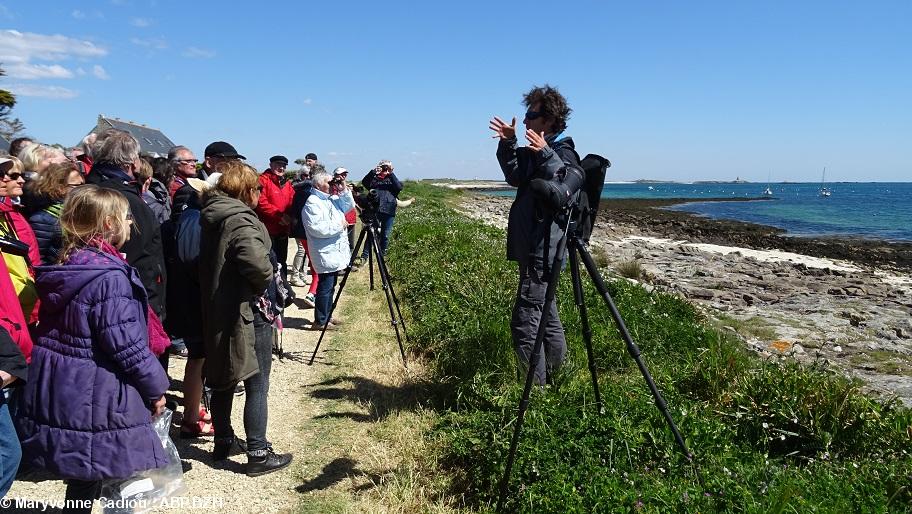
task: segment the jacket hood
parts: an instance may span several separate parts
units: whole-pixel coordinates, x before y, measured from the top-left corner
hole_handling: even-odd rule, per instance
[[[250,207],[239,200],[217,193],[212,193],[204,200],[201,215],[201,225],[203,229],[212,229],[219,226],[229,217],[239,214],[248,214],[256,218],[256,215]]]

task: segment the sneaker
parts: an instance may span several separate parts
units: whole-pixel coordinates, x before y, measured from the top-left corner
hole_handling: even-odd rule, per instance
[[[242,442],[234,436],[230,436],[226,438],[222,438],[216,437],[214,443],[214,448],[212,454],[213,461],[221,461],[226,459],[231,455],[236,455],[246,451],[246,444],[241,444]]]
[[[248,452],[248,461],[246,471],[247,476],[254,477],[264,475],[287,467],[291,462],[293,458],[292,454],[279,454],[275,453],[270,445],[265,449],[252,452]]]
[[[330,320],[330,324],[332,325],[339,326],[343,325],[345,322],[337,318],[333,317]]]
[[[317,323],[318,322],[314,322],[309,326],[309,330],[316,331],[323,331],[324,326]],[[331,321],[326,327],[326,331],[333,331],[339,329]]]
[[[305,281],[298,275],[294,275],[290,280],[290,284],[293,286],[300,287],[307,285]]]
[[[302,301],[306,308],[314,308],[315,306],[315,295],[310,293],[309,293],[304,296],[304,297]]]
[[[244,394],[245,392],[245,388],[243,383],[241,382],[236,386],[234,392],[235,396],[239,396]]]

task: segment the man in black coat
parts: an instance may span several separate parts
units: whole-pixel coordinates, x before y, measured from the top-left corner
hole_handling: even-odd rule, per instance
[[[544,306],[546,290],[551,277],[551,268],[562,232],[555,215],[529,190],[530,182],[535,179],[554,180],[562,179],[568,166],[579,166],[579,158],[569,137],[561,137],[571,110],[557,89],[547,86],[534,88],[524,96],[523,102],[528,110],[524,116],[525,136],[529,146],[517,147],[516,118],[509,125],[496,115],[488,125],[499,139],[497,157],[507,182],[518,189],[509,214],[507,240],[507,258],[519,263],[519,282],[511,322],[511,331],[518,358],[524,366],[528,367]],[[556,302],[552,302],[547,318],[543,350],[535,364],[535,383],[546,384],[554,370],[563,362],[567,351],[563,328],[558,315]],[[566,257],[565,253],[558,259],[559,267]]]
[[[377,219],[380,225],[380,253],[385,255],[393,225],[397,207],[397,199],[404,186],[396,176],[392,163],[387,160],[383,160],[362,179],[362,186],[369,190],[377,190],[379,205],[377,212]],[[369,246],[365,243],[361,258],[363,263],[368,260]]]
[[[165,320],[165,297],[166,275],[160,228],[153,212],[145,203],[141,195],[141,185],[134,180],[134,173],[140,165],[139,143],[129,132],[115,129],[111,129],[98,136],[93,152],[95,161],[87,178],[87,183],[121,192],[127,198],[133,219],[130,238],[121,248],[131,266],[137,269],[148,296],[149,304],[160,319]]]

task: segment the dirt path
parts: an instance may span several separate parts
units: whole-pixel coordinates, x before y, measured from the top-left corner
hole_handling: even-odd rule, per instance
[[[294,460],[288,469],[253,479],[244,475],[245,455],[234,455],[226,462],[212,463],[212,439],[179,440],[176,427],[171,431],[185,467],[186,500],[184,508],[158,508],[155,512],[183,512],[205,508],[210,512],[391,512],[439,510],[423,490],[432,475],[417,463],[423,450],[420,433],[435,416],[420,406],[421,364],[412,362],[410,373],[403,366],[382,291],[368,292],[367,272],[352,273],[337,314],[346,322],[339,331],[328,333],[313,367],[306,365],[320,333],[302,329],[313,319],[313,309],[288,308],[283,339],[285,358],[274,358],[270,383],[268,436],[277,452],[293,452]],[[38,483],[16,482],[7,497],[49,502],[48,508],[3,509],[6,513],[59,512],[55,505],[63,500],[65,487],[60,480]],[[171,358],[170,374],[174,388],[168,395],[179,400],[185,359]],[[233,407],[233,427],[242,436],[243,396],[238,396]],[[308,288],[296,288],[299,298]],[[102,512],[97,503],[94,512]]]

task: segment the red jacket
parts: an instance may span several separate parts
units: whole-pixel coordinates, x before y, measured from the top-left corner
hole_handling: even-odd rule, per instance
[[[0,326],[5,327],[28,361],[30,361],[32,342],[25,322],[32,323],[36,322],[40,302],[36,302],[33,311],[29,313],[24,313],[4,259],[0,255]],[[25,218],[18,211],[15,206],[8,203],[8,198],[0,202],[0,213],[7,225],[12,227],[15,237],[29,246],[29,256],[32,266],[41,265],[41,256],[34,233]],[[34,278],[34,268],[30,267],[29,271]]]
[[[262,189],[256,211],[259,218],[266,227],[268,232],[271,237],[289,236],[291,226],[291,209],[294,193],[291,183],[271,171],[267,170],[260,175],[259,179]]]

